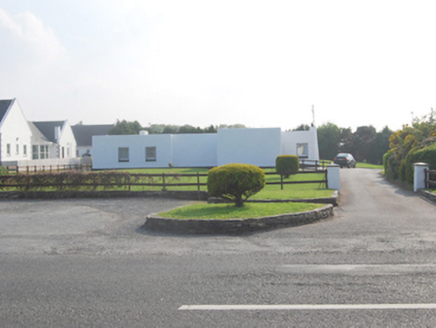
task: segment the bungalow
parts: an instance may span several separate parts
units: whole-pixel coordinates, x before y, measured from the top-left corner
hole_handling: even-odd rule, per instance
[[[282,132],[280,128],[252,128],[230,129],[218,129],[218,133],[210,134],[162,134],[148,135],[146,131],[141,131],[139,135],[93,136],[93,169],[146,168],[168,167],[170,163],[174,167],[209,167],[218,166],[230,163],[245,163],[265,167],[275,166],[275,160],[278,155],[285,154],[294,154],[303,159],[314,160],[319,160],[317,132],[315,127],[311,127],[309,131],[298,131]]]

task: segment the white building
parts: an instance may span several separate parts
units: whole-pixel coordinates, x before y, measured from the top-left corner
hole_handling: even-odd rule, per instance
[[[143,133],[136,135],[126,135],[94,136],[92,141],[93,147],[93,169],[143,168],[166,167],[170,164],[175,167],[210,167],[233,163],[242,163],[251,164],[263,167],[273,167],[277,156],[284,154],[298,155],[300,158],[314,161],[319,159],[316,127],[312,127],[307,131],[300,131],[282,132],[280,128],[253,128],[231,129],[219,129],[216,134],[160,134],[150,135]]]
[[[76,156],[76,141],[70,125],[67,121],[33,122],[28,122],[25,118],[17,100],[11,99],[9,100],[0,100],[0,164],[7,166],[45,165],[58,164],[75,164],[74,159]]]

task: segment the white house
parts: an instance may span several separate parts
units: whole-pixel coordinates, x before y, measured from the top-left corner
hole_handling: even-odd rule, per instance
[[[37,122],[28,122],[25,118],[17,100],[11,99],[9,100],[0,100],[0,161],[1,165],[13,166],[71,164],[77,164],[75,159],[76,155],[76,141],[70,125],[67,121]]]
[[[27,160],[31,158],[32,132],[25,118],[17,100],[15,98],[10,100],[0,100],[0,162],[3,163],[9,161]]]
[[[32,160],[41,159],[58,158],[60,159],[76,157],[76,141],[73,132],[67,120],[63,121],[53,121],[33,122],[29,122],[34,132],[33,136],[32,155]],[[32,127],[36,127],[37,131]]]
[[[149,135],[143,132],[138,135],[127,135],[93,136],[93,169],[100,169],[168,167],[170,163],[173,167],[210,167],[233,163],[245,163],[265,167],[273,167],[277,156],[283,154],[292,154],[297,155],[301,158],[311,160],[319,160],[316,128],[312,127],[309,131],[300,131],[282,132],[280,128],[253,128],[231,129],[219,129],[216,134],[161,134]]]

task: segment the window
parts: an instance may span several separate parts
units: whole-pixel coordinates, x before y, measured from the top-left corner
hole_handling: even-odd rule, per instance
[[[156,161],[156,147],[146,147],[145,151],[146,153],[146,161]]]
[[[129,148],[127,147],[121,147],[119,148],[118,149],[118,161],[121,162],[129,162]]]
[[[301,158],[308,158],[308,144],[306,143],[300,143],[298,144],[297,145],[297,156]]]
[[[49,158],[48,153],[48,146],[46,145],[41,145],[40,148],[40,159],[45,159]]]
[[[7,156],[11,156],[11,145],[9,144],[7,144]]]
[[[23,145],[23,155],[26,156],[27,156],[27,145]]]
[[[19,153],[19,144],[16,144],[16,155],[20,154]]]
[[[39,159],[39,157],[38,146],[33,145],[32,148],[32,159]]]

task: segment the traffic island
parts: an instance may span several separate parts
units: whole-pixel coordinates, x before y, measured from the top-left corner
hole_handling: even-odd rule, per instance
[[[242,219],[174,219],[162,217],[156,214],[152,214],[146,217],[145,228],[150,231],[177,234],[242,234],[248,232],[262,231],[308,224],[321,220],[326,219],[333,216],[333,205],[328,204],[320,208],[307,212],[293,213],[289,213],[265,217]]]

